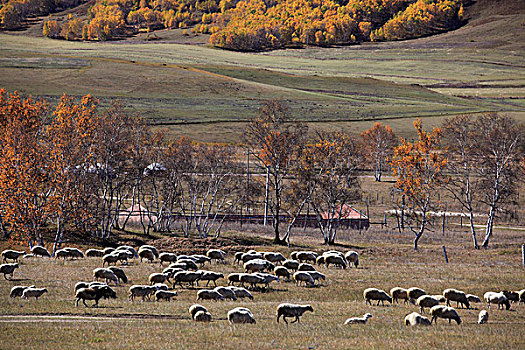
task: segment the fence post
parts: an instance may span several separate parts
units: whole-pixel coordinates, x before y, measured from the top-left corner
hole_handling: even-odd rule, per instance
[[[445,260],[447,264],[449,263],[447,254],[446,249],[444,244],[442,247],[444,255]]]
[[[523,244],[522,247],[522,263],[525,268],[525,244]]]

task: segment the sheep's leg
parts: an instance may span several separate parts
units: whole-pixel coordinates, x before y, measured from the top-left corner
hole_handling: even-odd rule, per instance
[[[75,306],[78,307],[78,303],[80,300],[80,298],[77,298],[76,301]]]
[[[380,302],[380,300],[378,300],[376,306],[379,306]]]
[[[82,298],[82,301],[85,306],[85,307],[89,307],[86,303],[84,298],[83,300]]]
[[[286,324],[288,324],[288,321],[287,321],[285,316],[283,316],[283,319]]]

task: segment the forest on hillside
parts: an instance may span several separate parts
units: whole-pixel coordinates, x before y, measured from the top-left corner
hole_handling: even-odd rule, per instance
[[[64,20],[55,19],[52,15],[44,22],[43,35],[51,38],[71,40],[112,40],[132,35],[144,30],[148,32],[165,28],[190,28],[193,33],[211,34],[210,43],[217,47],[234,50],[254,51],[311,45],[323,46],[352,44],[367,41],[386,41],[408,39],[429,35],[457,28],[463,21],[463,10],[464,0],[243,0],[95,0],[85,16],[71,14]],[[59,9],[76,7],[80,4],[80,0],[2,0],[0,7],[0,22],[3,29],[14,29],[20,27],[25,19],[32,16],[51,14]]]

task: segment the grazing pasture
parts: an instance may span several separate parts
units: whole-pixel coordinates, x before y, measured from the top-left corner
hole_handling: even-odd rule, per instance
[[[441,319],[430,327],[406,327],[403,318],[420,307],[385,302],[385,306],[366,305],[362,295],[365,288],[374,287],[388,291],[395,286],[423,288],[428,294],[441,294],[445,288],[454,288],[482,297],[485,291],[516,290],[525,288],[520,254],[523,232],[498,230],[489,251],[472,250],[468,232],[457,230],[445,234],[429,233],[423,238],[419,252],[413,252],[409,235],[399,235],[373,228],[360,234],[352,230],[341,234],[339,246],[330,247],[314,244],[320,238],[305,234],[294,236],[292,248],[271,245],[269,238],[255,238],[254,233],[227,233],[224,237],[243,238],[247,246],[242,250],[278,251],[289,257],[293,250],[313,250],[319,252],[336,249],[341,251],[356,250],[360,256],[360,267],[347,269],[316,267],[327,277],[318,287],[298,287],[292,282],[272,283],[269,292],[252,291],[255,300],[221,301],[199,301],[213,316],[211,324],[193,322],[187,310],[195,302],[198,289],[174,287],[179,294],[170,301],[128,301],[128,288],[134,284],[147,284],[149,274],[163,270],[158,261],[154,263],[140,263],[136,258],[123,268],[131,281],[114,287],[119,299],[101,299],[97,308],[74,307],[74,289],[75,282],[92,280],[92,269],[102,266],[100,257],[65,261],[42,258],[23,259],[12,281],[0,279],[0,327],[3,348],[65,348],[74,344],[80,348],[100,347],[105,348],[229,348],[233,346],[247,348],[409,348],[503,348],[516,349],[525,347],[525,305],[512,304],[510,311],[491,308],[488,325],[477,325],[479,310],[488,308],[485,303],[472,305],[474,309],[456,308],[463,322],[459,326]],[[307,312],[301,318],[301,322],[292,324],[276,323],[276,307],[283,302],[312,305],[314,313]],[[31,284],[50,290],[38,300],[9,299],[11,286]],[[226,316],[228,311],[239,306],[250,308],[257,322],[253,325],[229,325]],[[204,269],[225,273],[242,272],[242,266],[233,264],[233,251],[229,251],[226,264],[206,264]],[[373,314],[366,324],[344,325],[345,319],[367,313]],[[173,238],[162,238],[152,243],[182,255],[185,249],[175,246],[166,248],[166,242],[173,242]],[[442,243],[447,246],[450,263],[445,265],[441,249]],[[226,285],[226,280],[220,278],[218,285]],[[2,249],[8,246],[2,242]]]

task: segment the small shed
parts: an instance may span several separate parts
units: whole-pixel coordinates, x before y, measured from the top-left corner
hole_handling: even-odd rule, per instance
[[[145,208],[139,204],[135,204],[127,209],[119,212],[119,222],[122,223],[127,220],[129,224],[141,224],[141,216],[142,218],[142,222],[146,225],[153,224],[157,221],[157,217],[154,215],[149,215],[149,211]],[[151,217],[151,222],[149,221]]]
[[[339,223],[348,227],[356,229],[368,229],[370,225],[369,218],[365,215],[356,209],[346,204],[344,204],[338,208],[334,214],[333,214],[335,219],[339,219]],[[321,214],[323,220],[328,220],[332,214],[327,211]]]

